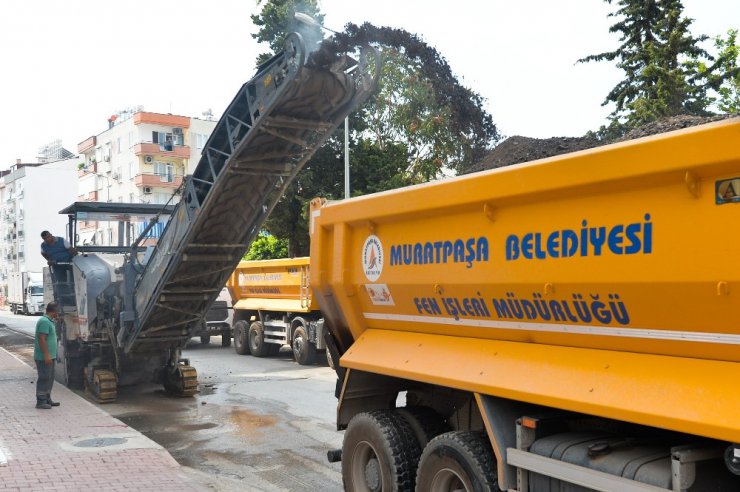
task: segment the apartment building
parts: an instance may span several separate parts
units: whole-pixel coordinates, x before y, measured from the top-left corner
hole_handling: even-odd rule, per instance
[[[67,217],[57,213],[77,199],[77,168],[79,159],[75,156],[68,159],[45,163],[23,163],[18,161],[7,171],[0,173],[0,294],[6,294],[8,278],[11,272],[40,272],[47,263],[40,254],[41,231],[48,230],[59,236],[66,236]]]
[[[175,204],[180,198],[174,192],[180,187],[184,175],[191,173],[199,161],[202,150],[217,122],[183,116],[140,111],[131,111],[112,116],[108,121],[108,128],[100,134],[90,137],[78,144],[78,151],[81,157],[79,173],[79,201],[92,201],[164,204]],[[112,245],[117,232],[112,225],[94,222],[84,222],[78,225],[80,244]],[[143,230],[143,223],[137,227]]]

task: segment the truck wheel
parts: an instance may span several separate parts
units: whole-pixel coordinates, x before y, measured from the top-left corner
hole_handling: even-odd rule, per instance
[[[248,332],[249,330],[247,322],[244,320],[240,320],[234,324],[234,345],[236,353],[242,355],[249,355]]]
[[[422,451],[430,441],[437,436],[450,431],[451,429],[440,415],[430,407],[420,406],[408,406],[397,409],[398,413],[402,415],[408,422],[417,438]]]
[[[412,429],[401,415],[391,410],[378,410],[356,415],[351,420],[345,433],[342,451],[342,474],[345,488],[347,492],[414,491],[416,470],[421,452]]]
[[[305,327],[300,326],[295,329],[292,345],[293,354],[296,361],[301,365],[310,365],[314,363],[316,359],[316,347],[309,340]]]
[[[201,344],[206,345],[210,343],[210,336],[208,335],[202,335],[201,337],[200,335],[200,340]]]
[[[464,491],[471,492],[475,491],[500,492],[497,482],[496,466],[490,443],[482,432],[456,431],[443,434],[431,440],[424,450],[418,467],[417,482],[417,490],[421,490],[433,492],[452,491]]]
[[[226,329],[221,332],[221,343],[222,347],[227,347],[231,346],[231,335],[230,330]]]
[[[248,333],[248,341],[249,349],[252,355],[258,357],[267,357],[270,353],[270,349],[264,341],[263,326],[260,321],[255,321],[250,325]]]

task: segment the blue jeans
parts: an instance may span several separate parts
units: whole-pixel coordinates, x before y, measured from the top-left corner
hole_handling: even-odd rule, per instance
[[[38,374],[36,388],[37,403],[46,403],[51,401],[50,395],[54,381],[55,361],[53,358],[51,364],[47,365],[43,360],[35,360],[37,368]]]

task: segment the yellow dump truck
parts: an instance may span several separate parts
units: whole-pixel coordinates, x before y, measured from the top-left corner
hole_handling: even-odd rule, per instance
[[[349,491],[432,490],[601,491],[740,491],[740,118],[547,159],[334,203],[313,200],[310,225],[312,287],[329,331],[328,345],[339,365],[337,426],[345,431],[343,449],[330,453],[330,460],[341,460],[344,483]]]
[[[325,351],[324,323],[309,284],[309,257],[241,262],[228,280],[226,285],[231,295],[234,312],[233,332],[235,351],[240,354],[249,354],[260,357],[276,354],[283,345],[291,345],[295,360],[301,365],[314,364],[318,352]]]

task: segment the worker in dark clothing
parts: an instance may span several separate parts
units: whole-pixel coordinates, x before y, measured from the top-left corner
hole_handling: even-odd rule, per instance
[[[52,270],[54,281],[58,287],[58,292],[59,300],[66,304],[74,304],[74,299],[69,297],[72,292],[71,286],[73,281],[71,277],[72,270],[68,264],[77,253],[75,249],[71,247],[63,237],[58,237],[45,230],[41,234],[43,241],[41,245],[41,253]]]

